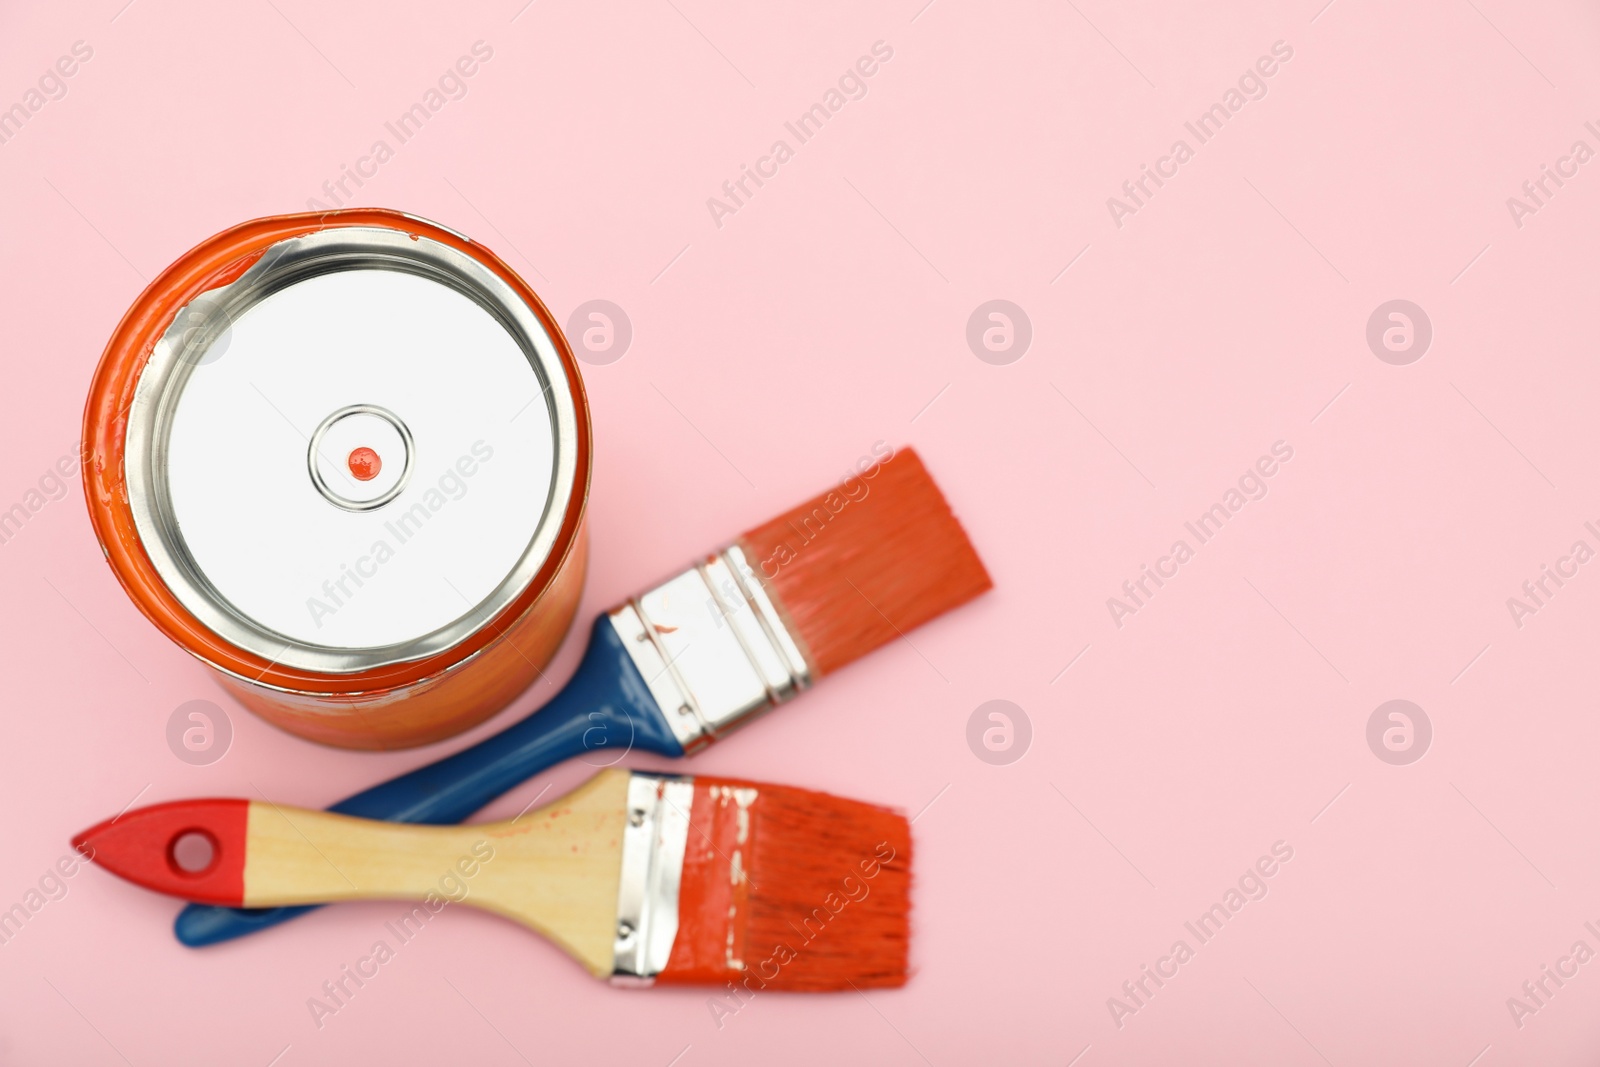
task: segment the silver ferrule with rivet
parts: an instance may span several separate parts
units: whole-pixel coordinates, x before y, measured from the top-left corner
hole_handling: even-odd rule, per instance
[[[612,981],[618,984],[648,984],[666,966],[677,934],[679,894],[694,792],[693,779],[635,772],[630,777],[627,795],[627,820],[624,828]]]
[[[686,754],[694,752],[808,687],[814,678],[798,642],[739,547],[731,545],[607,614]]]

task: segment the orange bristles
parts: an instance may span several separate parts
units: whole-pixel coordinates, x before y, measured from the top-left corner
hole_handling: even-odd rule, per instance
[[[874,805],[795,788],[697,777],[679,897],[679,927],[668,964],[657,979],[662,982],[739,986],[738,998],[763,990],[821,991],[904,985],[907,974],[911,845],[909,824],[903,815]]]
[[[968,538],[917,455],[907,447],[865,473],[745,534],[739,543],[795,629],[817,674],[828,674],[927,621],[991,588],[991,581]]]

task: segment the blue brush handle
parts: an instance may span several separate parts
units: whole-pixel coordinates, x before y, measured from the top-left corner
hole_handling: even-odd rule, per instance
[[[458,824],[506,791],[556,764],[586,752],[621,753],[634,749],[675,757],[684,753],[608,618],[602,614],[593,627],[589,646],[573,678],[550,702],[520,722],[460,752],[373,787],[331,806],[330,811],[359,817],[409,823]],[[174,933],[182,944],[197,947],[244,936],[313,910],[313,906],[246,909],[190,904],[177,916]]]

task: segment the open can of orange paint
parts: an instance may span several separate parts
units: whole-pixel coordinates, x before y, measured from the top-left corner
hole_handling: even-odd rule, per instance
[[[245,706],[290,733],[345,748],[398,748],[435,741],[469,728],[508,704],[549,662],[574,619],[586,565],[585,509],[591,466],[590,417],[574,357],[554,320],[534,292],[492,252],[442,226],[389,210],[354,210],[266,218],[229,229],[183,256],[146,289],[118,326],[96,372],[84,416],[85,488],[94,528],[113,571],[140,610],[175,642],[211,667]]]

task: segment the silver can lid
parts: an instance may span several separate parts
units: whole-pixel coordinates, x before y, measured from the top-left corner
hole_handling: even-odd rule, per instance
[[[557,347],[532,309],[500,276],[465,252],[422,236],[365,226],[330,229],[277,243],[237,280],[199,296],[175,316],[140,377],[127,425],[125,470],[135,526],[156,571],[186,609],[231,644],[286,667],[322,673],[351,673],[436,655],[476,633],[523,592],[548,559],[569,508],[582,506],[577,478],[579,415]]]

